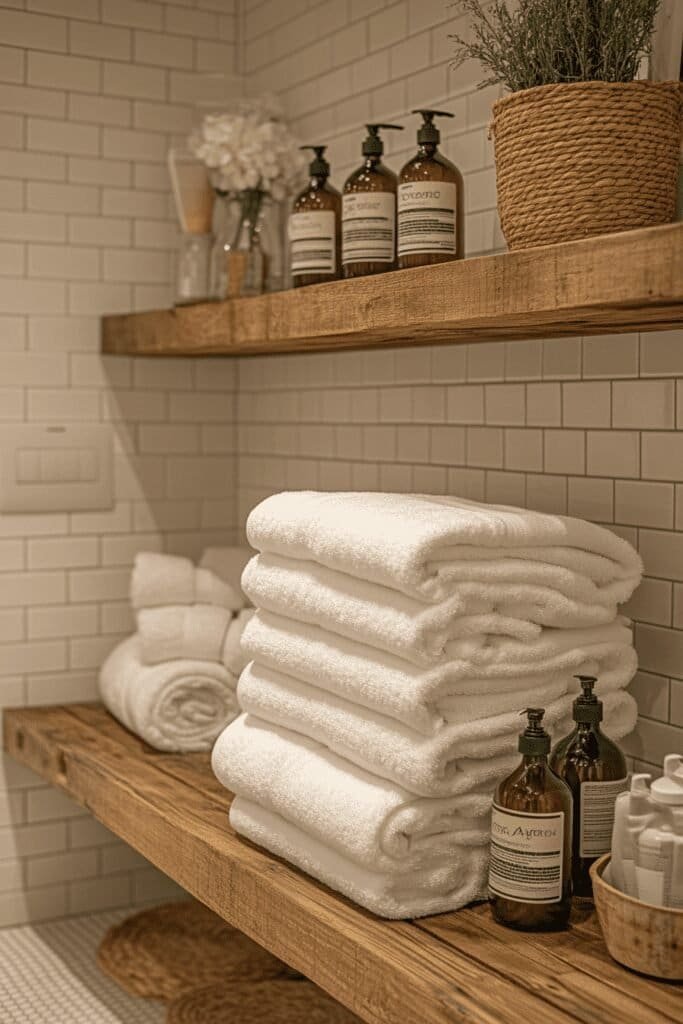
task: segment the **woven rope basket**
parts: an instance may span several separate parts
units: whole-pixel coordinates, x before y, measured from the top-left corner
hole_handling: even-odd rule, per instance
[[[621,83],[585,82],[542,86],[514,93],[494,103],[492,133],[494,138],[498,199],[502,230],[511,250],[667,223],[675,218],[681,125],[681,92],[678,82],[642,82]]]
[[[323,992],[310,981],[268,981],[251,984],[243,983],[219,984],[192,991],[172,1002],[167,1009],[166,1024],[360,1024],[360,1019]]]
[[[128,992],[134,995],[167,1001],[193,989],[220,981],[259,981],[271,978],[300,978],[298,974],[240,932],[234,929],[202,904],[195,901],[183,901],[150,909],[134,915],[109,930],[100,944],[97,957],[100,968]]]

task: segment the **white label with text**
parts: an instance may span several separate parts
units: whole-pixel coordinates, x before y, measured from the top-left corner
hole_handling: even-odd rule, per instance
[[[564,812],[532,814],[505,809],[494,803],[492,813],[489,888],[492,895],[519,902],[545,904],[560,902],[562,896],[564,836]]]
[[[393,193],[375,192],[373,193],[351,193],[343,195],[342,236],[342,262],[346,264],[351,262],[366,261],[393,262],[395,257],[395,236],[396,198]]]
[[[579,856],[584,857],[597,857],[610,851],[615,811],[615,803],[617,796],[628,788],[628,777],[617,780],[588,782],[581,783],[580,796],[580,833]]]
[[[310,211],[290,214],[288,228],[291,252],[291,271],[294,276],[313,273],[326,273],[333,274],[335,270],[335,215],[333,211]]]
[[[398,256],[424,253],[443,253],[452,255],[456,253],[456,184],[449,182],[409,182],[398,185]]]

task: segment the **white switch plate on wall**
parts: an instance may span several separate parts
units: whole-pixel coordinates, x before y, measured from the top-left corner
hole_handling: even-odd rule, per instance
[[[13,424],[0,427],[0,513],[85,511],[111,508],[113,504],[113,444],[111,427],[100,424],[75,425],[49,424]]]

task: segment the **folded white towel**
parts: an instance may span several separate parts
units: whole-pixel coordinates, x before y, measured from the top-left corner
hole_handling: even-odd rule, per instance
[[[482,659],[489,660],[493,643],[504,651],[499,660],[513,660],[518,656],[530,664],[545,656],[548,645],[543,637],[567,633],[585,618],[592,624],[596,610],[598,623],[602,625],[605,609],[594,605],[585,605],[586,617],[573,602],[554,591],[547,590],[547,602],[533,607],[522,602],[530,589],[527,585],[462,584],[468,593],[460,593],[436,604],[427,604],[384,586],[360,580],[312,562],[297,561],[263,553],[251,560],[243,575],[243,587],[254,605],[271,612],[307,622],[406,659],[417,665],[432,665],[447,656],[473,658],[475,649],[482,649]],[[542,631],[536,624],[546,617],[563,628]],[[614,613],[606,621],[614,622]]]
[[[262,722],[251,716],[241,715],[222,732],[212,751],[212,767],[219,781],[235,794],[282,816],[307,834],[356,863],[376,871],[399,871],[431,866],[455,853],[461,845],[488,845],[493,781],[486,792],[474,792],[445,799],[424,799],[355,766],[309,738]]]
[[[192,660],[176,660],[154,665],[145,665],[140,661],[139,638],[135,635],[125,640],[113,650],[102,666],[99,679],[100,694],[106,707],[123,724],[155,748],[168,751],[193,751],[210,749],[216,737],[239,712],[236,695],[236,680],[221,663]]]
[[[209,570],[230,586],[234,594],[233,602],[230,607],[235,611],[247,604],[246,599],[241,589],[240,579],[244,568],[255,552],[244,546],[225,546],[221,547],[208,547],[203,553],[199,562],[199,568]]]
[[[563,631],[569,646],[531,665],[525,656],[522,661],[473,666],[466,660],[450,660],[429,668],[419,668],[407,661],[315,626],[260,610],[253,616],[243,635],[244,654],[266,666],[280,671],[401,722],[424,735],[432,735],[448,723],[455,724],[529,706],[544,706],[576,688],[574,673],[598,675],[602,692],[628,685],[638,664],[628,628],[619,622],[589,631]]]
[[[242,710],[265,721],[310,737],[346,759],[421,796],[450,796],[465,792],[502,776],[514,766],[520,729],[520,710],[457,725],[448,725],[431,737],[426,737],[398,722],[256,663],[251,663],[242,673],[238,686],[238,699]],[[633,729],[636,713],[633,698],[621,690],[603,695],[605,731],[616,740]],[[544,726],[556,737],[570,731],[572,696],[566,695],[546,706]]]
[[[243,633],[254,613],[254,608],[245,608],[237,614],[230,624],[226,636],[222,654],[222,660],[232,675],[238,677],[250,659],[245,653],[242,647],[242,641]]]
[[[594,583],[596,590],[617,580],[626,582],[624,601],[640,580],[643,565],[636,551],[625,541],[604,528],[582,520],[506,506],[486,505],[455,497],[355,492],[340,493],[303,491],[275,494],[253,508],[247,523],[248,538],[253,547],[292,558],[308,560],[430,600],[439,600],[451,592],[455,569],[453,561],[515,558],[539,563],[539,567],[564,567]],[[552,574],[551,586],[557,586],[557,574]]]
[[[237,796],[231,804],[230,823],[236,832],[288,861],[377,915],[393,919],[418,917],[455,910],[469,903],[487,897],[488,852],[486,847],[462,847],[453,852],[446,865],[407,872],[375,872],[359,865],[305,833],[280,816]]]
[[[244,604],[243,595],[207,568],[196,568],[188,558],[143,551],[136,556],[132,575],[130,596],[133,607],[138,609],[171,605],[210,604],[234,610],[241,608]]]
[[[197,604],[193,605],[171,605],[163,607],[141,609],[137,612],[140,658],[147,665],[181,658],[214,661],[222,661],[233,613],[226,608],[215,605]]]

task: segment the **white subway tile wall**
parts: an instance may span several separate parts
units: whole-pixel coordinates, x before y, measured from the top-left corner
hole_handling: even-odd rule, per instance
[[[639,547],[645,562],[646,580],[625,611],[633,617],[641,670],[631,689],[639,702],[640,722],[624,746],[635,762],[658,768],[665,753],[683,748],[683,581],[683,529],[683,379],[683,331],[676,331],[360,353],[356,352],[240,360],[238,426],[240,523],[259,499],[281,488],[382,488],[444,492],[585,517],[613,528]],[[448,34],[466,27],[447,0],[291,2],[245,0],[240,9],[241,66],[250,88],[278,90],[302,143],[327,143],[334,184],[339,187],[359,162],[365,120],[400,121],[407,131],[386,133],[386,161],[396,172],[414,151],[417,119],[408,112],[418,104],[453,111],[456,119],[440,122],[443,152],[462,168],[466,190],[466,248],[470,256],[503,246],[496,214],[493,154],[487,128],[496,88],[477,89],[478,67],[452,68],[453,43]]]
[[[183,69],[186,92],[201,96],[205,70],[235,71],[236,14],[232,0],[208,0],[178,5],[146,0],[0,0],[0,331],[0,421],[111,423],[115,437],[116,503],[110,512],[0,516],[0,706],[37,705],[95,699],[97,668],[110,649],[133,628],[127,595],[131,563],[138,549],[163,550],[197,557],[206,544],[234,541],[236,524],[235,400],[237,368],[231,361],[102,359],[98,354],[100,315],[171,303],[177,233],[165,164],[167,148],[186,134],[194,112],[186,96],[173,96],[172,69]],[[0,764],[0,926],[38,918],[156,900],[177,892],[173,885],[70,800],[4,756]]]

